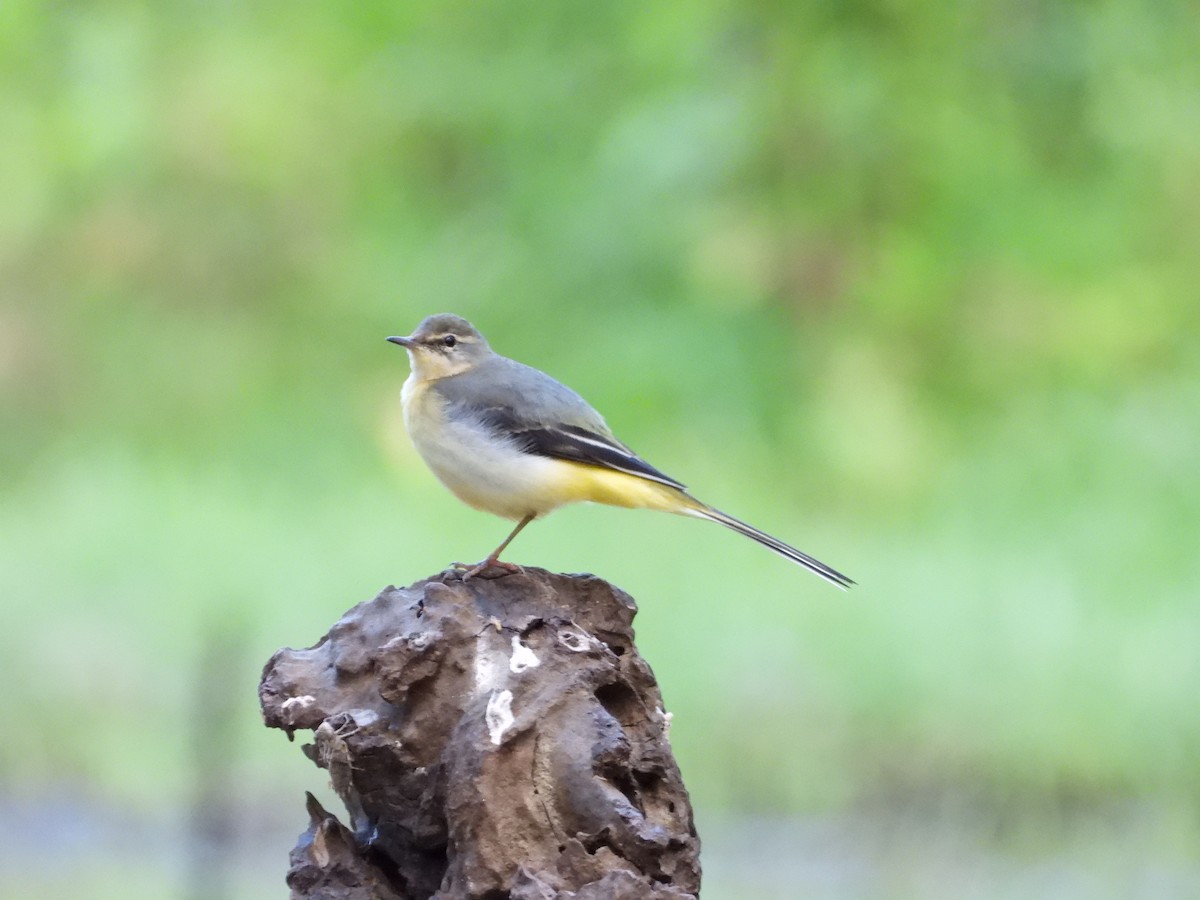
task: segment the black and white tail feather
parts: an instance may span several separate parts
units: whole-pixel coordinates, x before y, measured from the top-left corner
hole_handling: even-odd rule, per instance
[[[834,585],[844,590],[856,584],[853,580],[817,559],[750,525],[711,507],[701,504],[696,508],[688,510],[683,514],[719,523],[743,535],[752,539],[782,556],[804,567]]]

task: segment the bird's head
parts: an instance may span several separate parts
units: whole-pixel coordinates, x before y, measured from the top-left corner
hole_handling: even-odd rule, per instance
[[[386,339],[407,349],[414,374],[421,380],[432,380],[468,371],[488,356],[491,352],[487,341],[466,319],[452,314],[435,314],[424,319],[409,337],[392,336]]]

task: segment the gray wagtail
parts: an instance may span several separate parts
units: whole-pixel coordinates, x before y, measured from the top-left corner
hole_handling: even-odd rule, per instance
[[[481,563],[466,568],[464,580],[494,566],[520,572],[520,567],[499,561],[499,555],[530,521],[570,502],[591,501],[622,507],[655,509],[717,522],[760,543],[843,589],[855,583],[851,579],[803,552],[690,496],[683,484],[657,470],[616,439],[603,418],[581,396],[544,373],[495,353],[481,334],[465,319],[448,313],[426,317],[411,336],[386,339],[407,349],[412,370],[401,391],[405,425],[417,450],[436,476],[466,505],[518,522],[506,539]]]

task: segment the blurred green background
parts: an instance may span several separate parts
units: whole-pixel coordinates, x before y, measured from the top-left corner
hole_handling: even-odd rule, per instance
[[[848,596],[724,529],[653,513],[573,507],[522,534],[512,560],[609,578],[640,601],[639,642],[675,715],[672,741],[697,808],[709,897],[1184,896],[1200,894],[1200,74],[1196,6],[1170,0],[926,2],[444,3],[2,3],[0,8],[0,667],[7,725],[0,752],[0,896],[282,898],[286,853],[304,824],[303,795],[326,778],[257,717],[258,669],[279,645],[308,646],[350,605],[493,548],[509,525],[463,507],[433,480],[407,442],[397,406],[405,355],[382,340],[439,311],[468,315],[500,351],[548,371],[589,397],[623,439],[705,498],[829,562],[861,582]]]

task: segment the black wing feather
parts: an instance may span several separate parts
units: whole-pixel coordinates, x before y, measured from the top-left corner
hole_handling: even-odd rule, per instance
[[[486,423],[507,435],[525,451],[542,456],[579,462],[620,471],[683,490],[685,486],[652,466],[629,449],[611,437],[579,426],[559,424],[533,424],[518,418],[510,407],[492,407],[481,412]]]

